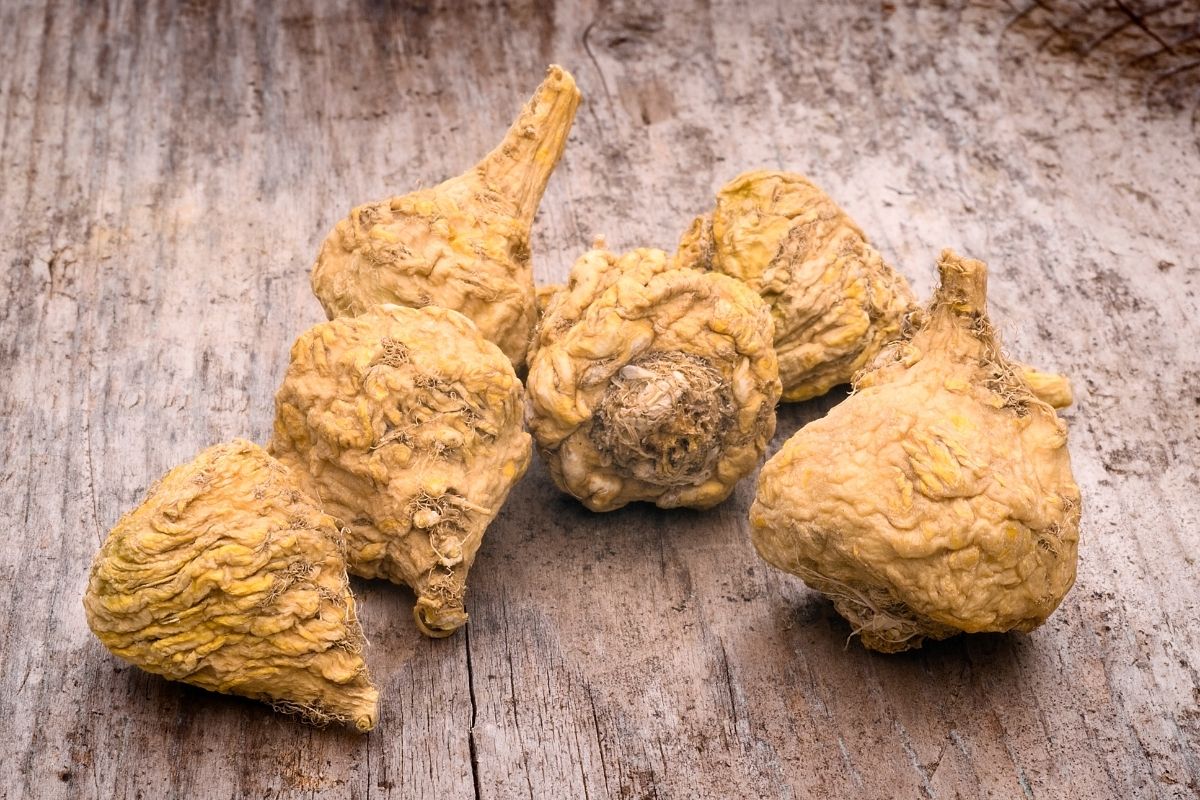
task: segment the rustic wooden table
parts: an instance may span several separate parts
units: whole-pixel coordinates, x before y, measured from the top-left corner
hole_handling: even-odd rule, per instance
[[[0,795],[5,798],[244,797],[812,797],[1182,798],[1200,795],[1200,464],[1200,132],[1200,3],[1003,4],[677,3],[654,13],[623,2],[392,3],[4,2],[0,4],[0,437],[0,510],[9,532],[0,545]],[[536,461],[491,529],[472,575],[469,627],[448,640],[424,640],[410,623],[411,593],[388,584],[356,582],[384,711],[370,736],[308,728],[253,702],[217,696],[154,678],[109,656],[87,631],[80,604],[90,558],[108,529],[162,472],[211,443],[241,435],[265,440],[290,341],[322,316],[306,277],[319,240],[351,205],[454,175],[492,145],[552,60],[573,70],[586,96],[563,163],[551,183],[534,231],[538,279],[560,279],[597,232],[615,248],[669,246],[722,182],[751,166],[804,170],[840,200],[925,295],[939,247],[952,246],[992,264],[992,310],[1012,353],[1073,376],[1078,404],[1066,414],[1085,510],[1078,585],[1046,626],[1030,635],[962,637],[892,658],[864,652],[826,602],[755,557],[745,530],[753,480],[708,514],[636,508],[595,516],[556,492]],[[840,398],[782,408],[774,447]]]

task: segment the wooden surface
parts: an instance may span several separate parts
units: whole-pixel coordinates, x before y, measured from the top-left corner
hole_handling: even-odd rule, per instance
[[[243,797],[930,798],[1186,798],[1200,795],[1200,298],[1200,4],[1183,2],[981,4],[673,2],[661,15],[609,2],[413,3],[3,3],[0,15],[0,430],[5,443],[0,482],[0,796],[7,798]],[[534,231],[538,279],[558,279],[598,232],[614,247],[669,246],[722,182],[752,166],[804,170],[839,199],[925,295],[938,249],[950,245],[993,265],[992,312],[1013,354],[1073,376],[1078,403],[1066,416],[1085,507],[1079,583],[1049,623],[1031,635],[962,637],[893,658],[864,653],[826,602],[756,559],[745,531],[753,480],[708,514],[635,508],[597,516],[556,493],[536,461],[491,529],[472,575],[469,628],[448,640],[424,640],[411,624],[408,590],[358,581],[371,670],[382,688],[382,724],[369,736],[306,727],[256,704],[170,684],[111,658],[87,631],[80,604],[90,558],[108,529],[162,472],[211,443],[243,434],[264,441],[291,339],[322,317],[306,278],[320,238],[351,205],[454,175],[492,145],[552,60],[573,70],[586,96],[564,162],[552,181]],[[783,408],[774,447],[837,400]]]

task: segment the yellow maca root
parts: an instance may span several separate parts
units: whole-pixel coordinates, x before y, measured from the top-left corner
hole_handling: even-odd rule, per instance
[[[292,474],[254,443],[237,440],[207,449],[189,463],[172,470],[152,487],[142,504],[119,520],[95,558],[83,603],[90,628],[111,652],[147,671],[207,689],[261,700],[315,723],[344,722],[363,732],[372,729],[378,717],[378,692],[372,684],[361,655],[364,644],[344,564],[340,534],[332,518],[322,513],[301,489]]]
[[[523,365],[536,314],[530,250],[530,228],[550,176],[562,154],[581,96],[570,73],[558,66],[551,66],[545,79],[497,147],[469,171],[433,187],[357,207],[326,238],[312,272],[312,288],[329,317],[355,316],[382,302],[417,307],[436,305],[462,312],[518,366]]]
[[[536,334],[527,383],[527,421],[556,484],[595,511],[609,511],[634,501],[651,501],[661,507],[709,508],[727,498],[737,481],[754,469],[773,433],[779,386],[769,311],[758,296],[741,283],[721,275],[672,268],[666,252],[644,248],[619,256],[598,247],[582,256],[572,269],[569,284],[549,297]]]
[[[771,171],[754,171],[741,174],[718,191],[714,212],[697,218],[681,239],[674,261],[679,266],[714,271],[740,279],[762,295],[772,308],[784,401],[801,401],[824,394],[836,386],[851,382],[856,372],[867,365],[885,344],[901,335],[906,324],[919,323],[919,309],[906,280],[882,259],[857,225],[824,191],[800,174]],[[1023,367],[1035,392],[1058,409],[1071,404],[1071,393],[1066,378]]]
[[[278,394],[271,452],[298,473],[303,483],[345,527],[349,571],[367,578],[379,577],[410,586],[416,594],[415,623],[428,636],[447,636],[467,621],[464,605],[467,577],[486,529],[529,464],[532,441],[521,425],[522,389],[510,362],[464,315],[435,306],[415,309],[385,304],[357,317],[336,319],[313,327],[293,344],[290,365]]]
[[[920,646],[924,638],[941,639],[960,632],[1032,630],[1052,613],[1075,581],[1081,495],[1071,473],[1066,427],[1048,404],[1038,399],[996,345],[986,311],[986,266],[944,251],[940,261],[941,285],[917,329],[885,348],[857,380],[856,391],[824,417],[805,426],[763,467],[750,517],[753,542],[763,558],[829,596],[868,648],[891,653]]]
[[[784,401],[798,401],[818,396],[849,380],[887,341],[899,335],[906,315],[915,302],[908,285],[883,260],[856,225],[823,191],[799,174],[759,171],[742,174],[719,190],[714,212],[696,220],[682,239],[676,255],[677,265],[710,270],[739,279],[761,295],[771,307]]]

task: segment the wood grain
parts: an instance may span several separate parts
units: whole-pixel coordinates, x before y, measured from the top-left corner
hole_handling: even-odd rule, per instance
[[[634,798],[825,797],[1200,797],[1200,259],[1200,156],[1194,0],[1119,4],[672,2],[651,13],[635,3],[590,0],[483,2],[6,2],[0,3],[0,426],[0,516],[0,796],[6,798],[243,797]],[[893,658],[864,653],[826,602],[757,559],[745,535],[752,480],[708,514],[636,508],[595,516],[557,493],[536,463],[492,528],[472,575],[469,629],[445,641],[423,640],[410,623],[411,593],[385,584],[356,582],[384,707],[380,729],[368,736],[308,728],[256,704],[167,683],[111,658],[87,632],[80,603],[91,556],[107,530],[157,476],[211,443],[243,434],[264,441],[291,339],[322,317],[306,276],[320,238],[351,205],[456,174],[492,145],[552,60],[574,71],[586,101],[534,228],[538,279],[559,280],[597,232],[615,248],[670,245],[722,182],[752,166],[805,171],[837,197],[925,295],[942,245],[990,261],[993,311],[1012,354],[1074,377],[1071,450],[1086,502],[1079,583],[1048,625],[1028,636],[965,636]],[[838,400],[836,395],[782,410],[775,446]]]

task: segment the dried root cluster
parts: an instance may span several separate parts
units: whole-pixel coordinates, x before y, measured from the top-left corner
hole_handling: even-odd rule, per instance
[[[761,471],[750,519],[753,543],[766,560],[828,595],[869,648],[892,653],[964,631],[1031,630],[1055,609],[1074,581],[1081,501],[1066,452],[1066,426],[1053,411],[1072,402],[1067,379],[1007,360],[997,346],[986,312],[986,268],[982,263],[943,252],[940,288],[926,310],[843,210],[809,180],[791,173],[747,172],[719,190],[713,210],[695,221],[674,255],[648,248],[615,255],[599,243],[576,262],[565,285],[534,288],[529,231],[550,175],[561,156],[581,96],[567,71],[553,66],[500,145],[468,172],[428,189],[357,207],[328,234],[312,272],[312,287],[330,319],[299,336],[279,392],[269,452],[243,439],[213,447],[169,473],[116,525],[94,560],[84,604],[91,630],[112,652],[150,672],[212,690],[256,698],[315,722],[339,721],[365,732],[378,720],[378,693],[369,679],[347,571],[412,587],[416,625],[429,637],[447,636],[465,623],[467,579],[486,530],[529,465],[534,440],[556,485],[596,512],[636,502],[703,509],[719,504],[757,466],[774,432],[776,403],[811,398],[853,380],[854,394],[792,437]],[[516,372],[529,364],[524,388]]]
[[[1051,614],[1074,581],[1080,497],[1071,475],[1064,425],[1053,412],[1073,402],[1068,379],[1002,357],[985,312],[986,267],[945,253],[940,266],[943,284],[928,310],[918,307],[904,278],[883,261],[861,231],[823,191],[798,174],[760,171],[743,174],[719,190],[714,211],[697,219],[681,239],[674,263],[737,277],[758,292],[772,309],[784,400],[804,400],[853,380],[857,392],[827,416],[799,431],[761,471],[752,518],[753,539],[763,557],[829,595],[869,648],[893,652],[962,631],[1030,630]]]
[[[697,218],[681,238],[675,257],[676,265],[728,274],[755,289],[771,305],[784,401],[805,401],[851,381],[857,372],[869,364],[885,344],[901,336],[906,326],[920,323],[922,312],[905,278],[885,262],[854,221],[825,192],[802,175],[776,171],[751,171],[738,176],[718,191],[714,211]],[[1058,409],[1073,402],[1068,379],[1015,363],[1038,395]]]
[[[378,719],[377,693],[368,678],[346,570],[409,585],[416,595],[414,619],[427,636],[447,636],[465,622],[466,579],[487,527],[529,464],[532,440],[522,427],[523,391],[513,366],[523,364],[537,309],[530,261],[529,228],[551,173],[561,156],[580,96],[569,73],[553,66],[500,145],[471,170],[438,186],[354,209],[325,240],[312,275],[312,286],[331,320],[304,333],[292,348],[291,364],[277,398],[272,455],[243,440],[209,449],[156,484],[142,504],[119,522],[96,557],[84,602],[91,628],[110,651],[149,671],[217,691],[256,697],[315,722],[341,721],[367,731]]]

